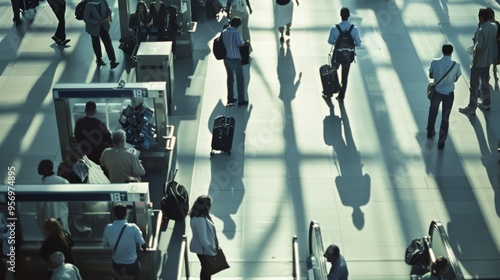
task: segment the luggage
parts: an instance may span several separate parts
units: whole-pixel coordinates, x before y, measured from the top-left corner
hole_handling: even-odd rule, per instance
[[[345,31],[341,30],[340,26],[336,25],[337,30],[339,31],[339,35],[335,43],[335,47],[333,56],[336,63],[353,63],[355,56],[355,45],[354,40],[351,33],[355,25],[351,25],[349,29]]]
[[[166,185],[164,189],[164,196],[161,201],[161,209],[163,213],[164,219],[179,221],[183,220],[186,217],[189,210],[189,195],[185,187],[174,180],[177,172],[176,168],[173,178]]]
[[[226,114],[216,117],[214,121],[213,131],[210,156],[212,156],[216,153],[213,151],[227,152],[230,156],[234,134],[235,124],[235,118],[230,116],[229,115],[229,108],[233,106],[233,104],[228,104],[226,107]]]
[[[338,75],[336,67],[333,66],[329,64],[324,64],[326,65],[322,65],[319,69],[322,85],[323,91],[323,95],[327,97],[332,97],[334,93],[336,93],[340,92],[341,87],[339,81]]]

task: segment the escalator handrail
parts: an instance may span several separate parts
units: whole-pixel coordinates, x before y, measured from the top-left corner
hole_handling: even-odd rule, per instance
[[[182,278],[182,271],[183,265],[185,268],[185,279],[189,279],[190,275],[189,268],[188,254],[187,245],[187,239],[186,235],[183,235],[181,244],[180,249],[178,265],[177,272],[177,280],[181,280]]]
[[[298,240],[296,235],[295,234],[292,238],[292,248],[293,256],[292,254],[293,264],[293,278],[296,279],[300,279],[300,264],[299,257]]]
[[[450,244],[448,236],[446,232],[442,223],[438,220],[432,220],[429,227],[428,233],[431,238],[431,246],[432,248],[432,243],[433,233],[436,228],[445,246],[446,252],[448,257],[448,261],[453,270],[454,270],[455,274],[457,280],[463,280],[465,279],[462,272],[459,264],[454,253]]]
[[[323,267],[324,271],[328,271],[326,267],[326,261],[323,255],[319,256],[314,256],[313,247],[313,246],[317,246],[319,252],[324,252],[324,249],[322,239],[320,226],[318,222],[314,220],[310,222],[309,231],[309,253],[310,257],[314,257],[316,259],[318,267]],[[322,279],[326,280],[327,274],[328,273],[319,273],[319,278],[316,279],[318,280]],[[312,244],[312,238],[313,234],[316,235],[318,242],[317,244]]]

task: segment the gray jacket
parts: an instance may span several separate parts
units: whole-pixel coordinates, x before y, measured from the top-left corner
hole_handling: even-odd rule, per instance
[[[216,248],[215,235],[215,227],[211,221],[204,217],[192,217],[190,223],[192,231],[192,238],[190,244],[190,251],[197,254],[201,255],[205,255],[214,256],[217,254]]]
[[[85,7],[83,19],[86,25],[85,31],[92,36],[99,36],[101,24],[98,23],[98,20],[101,20],[111,16],[111,10],[106,0],[89,0]],[[110,26],[109,22],[102,24],[107,33],[109,32]]]

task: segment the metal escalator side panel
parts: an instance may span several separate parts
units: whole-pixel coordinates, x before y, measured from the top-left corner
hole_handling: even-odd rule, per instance
[[[460,265],[456,257],[450,244],[449,238],[443,225],[439,220],[433,220],[430,225],[428,233],[430,237],[430,246],[431,250],[435,255],[435,257],[443,256],[446,257],[449,263],[448,266],[448,270],[445,274],[444,279],[450,279],[463,280],[465,279],[462,272]]]

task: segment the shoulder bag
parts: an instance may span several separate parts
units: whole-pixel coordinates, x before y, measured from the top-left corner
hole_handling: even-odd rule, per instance
[[[230,267],[222,250],[219,246],[217,237],[215,231],[215,227],[214,229],[214,233],[215,235],[213,236],[215,241],[217,254],[214,256],[205,255],[205,262],[207,267],[206,269],[211,273],[209,274],[213,275],[217,273]],[[206,218],[207,226],[209,226],[208,218],[207,220]]]
[[[457,62],[453,62],[451,66],[445,74],[435,83],[430,82],[427,88],[427,96],[429,100],[432,100],[433,96],[434,96],[436,91],[435,89],[436,85],[440,83],[451,71],[454,67],[456,63]]]

